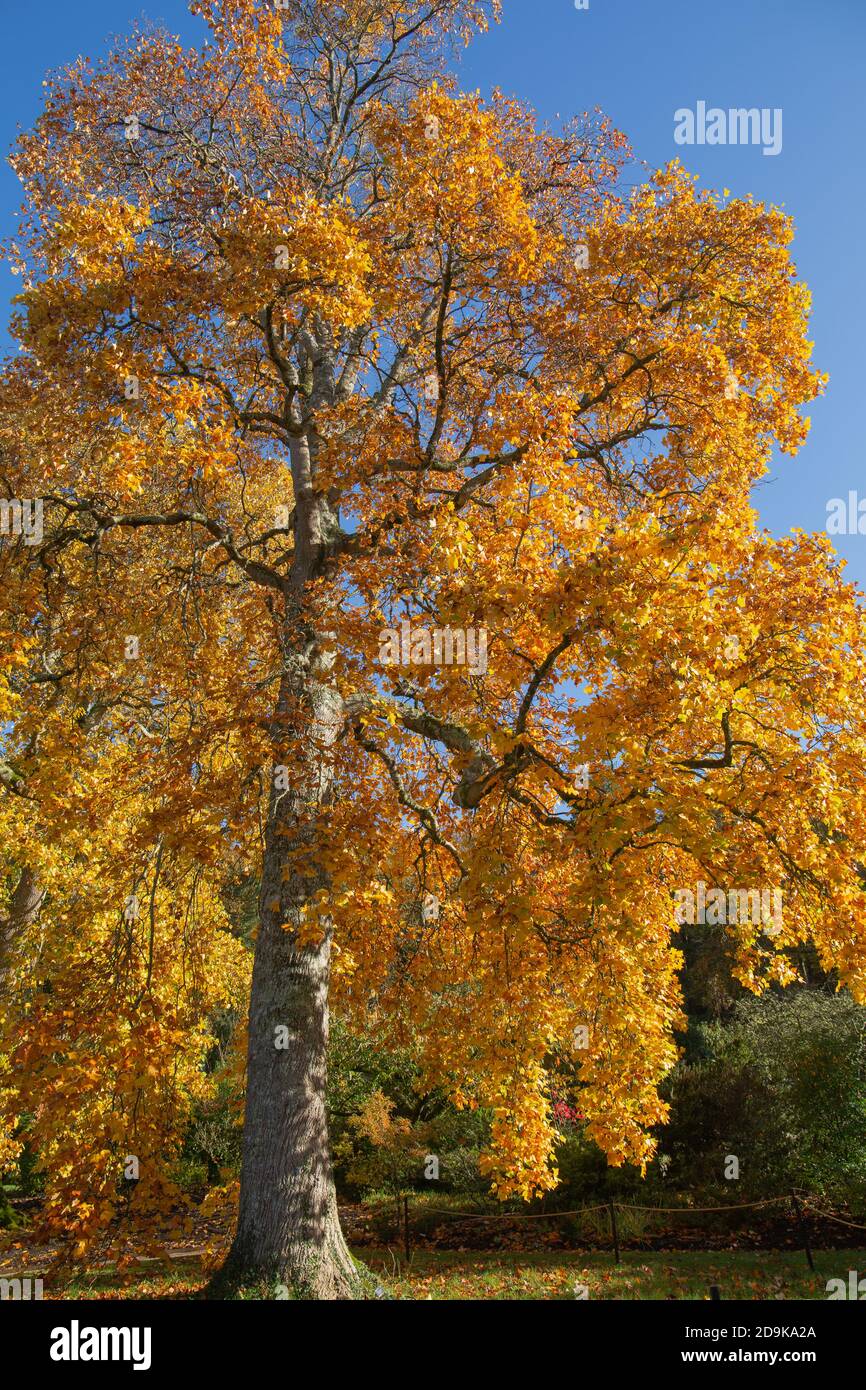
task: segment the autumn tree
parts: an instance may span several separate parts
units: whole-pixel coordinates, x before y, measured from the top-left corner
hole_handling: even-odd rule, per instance
[[[855,851],[864,839],[864,634],[862,614],[825,537],[761,532],[749,499],[775,448],[793,455],[808,429],[799,408],[821,389],[806,336],[809,299],[790,262],[791,223],[778,210],[702,192],[676,163],[623,194],[624,139],[596,116],[554,134],[514,101],[460,94],[446,76],[447,46],[486,22],[494,6],[474,0],[196,1],[212,39],[194,52],[162,33],[142,33],[96,68],[82,62],[51,83],[43,116],[14,156],[27,204],[14,260],[23,282],[14,328],[21,347],[2,377],[2,467],[9,498],[43,499],[43,535],[3,543],[8,802],[28,792],[15,877],[54,854],[54,882],[34,909],[45,937],[69,945],[70,919],[58,864],[98,863],[106,911],[121,912],[138,865],[167,867],[149,913],[159,936],[185,873],[218,884],[230,860],[260,872],[261,896],[249,1012],[246,1113],[239,1221],[224,1276],[331,1299],[364,1292],[337,1221],[324,1103],[329,1004],[390,1040],[416,1043],[422,1080],[495,1115],[486,1168],[499,1195],[530,1195],[555,1185],[551,1091],[560,1063],[579,1068],[580,1112],[612,1163],[646,1163],[680,1016],[674,892],[691,888],[782,892],[783,917],[741,913],[726,921],[739,980],[755,991],[793,976],[791,948],[808,940],[859,1000],[866,998],[866,933]],[[173,970],[168,942],[158,958],[130,951],[127,1018],[152,1008]]]

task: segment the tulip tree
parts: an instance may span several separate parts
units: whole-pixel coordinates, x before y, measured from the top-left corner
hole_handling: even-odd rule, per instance
[[[77,1008],[131,1069],[127,1091],[156,1116],[175,1060],[195,1072],[210,1010],[245,988],[245,956],[226,924],[221,888],[240,869],[262,884],[249,1001],[244,1142],[237,1229],[223,1277],[325,1298],[361,1295],[367,1285],[339,1230],[324,1099],[329,1011],[416,1051],[423,1083],[493,1114],[484,1167],[498,1195],[529,1197],[555,1186],[553,1094],[569,1078],[589,1132],[614,1163],[648,1163],[681,1018],[676,892],[781,892],[781,916],[742,911],[724,918],[738,978],[753,991],[794,978],[795,946],[808,940],[858,1000],[866,998],[866,927],[856,855],[864,836],[864,617],[825,536],[761,531],[750,498],[776,450],[795,455],[809,427],[801,408],[823,388],[807,337],[809,298],[790,261],[791,222],[777,209],[704,191],[677,162],[624,192],[625,139],[597,116],[551,132],[517,101],[463,94],[448,76],[450,47],[495,16],[485,0],[195,0],[211,36],[199,52],[160,32],[141,33],[97,66],[80,63],[51,82],[42,115],[13,158],[27,195],[21,233],[10,253],[22,284],[13,326],[20,346],[1,379],[3,481],[9,498],[42,500],[41,534],[3,541],[4,813],[15,841],[2,943],[18,996],[3,1007],[28,1038],[26,1061],[52,1054],[50,1097],[63,1096],[86,1151],[89,1123],[107,1125],[101,1181],[132,1141],[104,1066],[91,1089],[69,1080]],[[64,983],[64,1015],[44,992],[23,998],[52,960]],[[25,1105],[27,1086],[8,1071],[1,1080]]]

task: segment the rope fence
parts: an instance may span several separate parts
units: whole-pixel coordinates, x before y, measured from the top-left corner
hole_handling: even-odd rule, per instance
[[[814,1206],[811,1199],[805,1199],[809,1210],[812,1214],[840,1225],[862,1231],[866,1231],[866,1225],[856,1223],[826,1212]]]
[[[613,1200],[576,1209],[547,1212],[467,1213],[445,1208],[423,1207],[423,1214],[441,1217],[462,1222],[507,1222],[541,1220],[555,1222],[568,1217],[580,1217],[606,1210],[609,1216],[616,1263],[620,1264],[620,1247],[617,1211],[686,1216],[765,1209],[781,1205],[789,1206],[795,1218],[810,1270],[815,1269],[806,1216],[816,1217],[859,1231],[866,1231],[866,1226],[826,1212],[816,1204],[816,1199],[806,1196],[800,1197],[793,1191],[786,1195],[749,1202],[697,1207],[669,1207],[622,1203]],[[404,1194],[402,1223],[406,1260],[410,1260],[412,1247],[409,1196]]]

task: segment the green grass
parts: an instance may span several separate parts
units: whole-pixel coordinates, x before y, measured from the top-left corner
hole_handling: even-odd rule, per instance
[[[620,1300],[708,1299],[710,1285],[717,1284],[724,1300],[826,1299],[826,1281],[833,1276],[847,1278],[848,1270],[866,1267],[863,1251],[818,1251],[814,1275],[808,1268],[803,1252],[726,1251],[722,1252],[624,1252],[618,1267],[609,1253],[486,1253],[418,1252],[408,1273],[393,1271],[393,1262],[367,1254],[368,1263],[381,1270],[395,1296],[419,1299],[472,1299],[569,1300],[577,1297],[576,1286],[585,1285],[590,1299]]]
[[[579,1285],[587,1287],[588,1297],[606,1300],[666,1300],[670,1298],[709,1298],[710,1284],[718,1284],[723,1299],[772,1300],[779,1298],[827,1298],[827,1279],[849,1276],[847,1271],[866,1264],[862,1251],[836,1251],[817,1253],[815,1274],[810,1271],[802,1252],[746,1251],[666,1251],[651,1255],[641,1251],[625,1251],[619,1266],[607,1252],[564,1254],[455,1254],[451,1251],[418,1252],[409,1271],[392,1274],[390,1261],[367,1260],[383,1272],[396,1297],[437,1298],[574,1300]]]
[[[416,1251],[409,1269],[390,1251],[366,1249],[358,1254],[381,1278],[391,1297],[412,1300],[573,1300],[579,1285],[587,1286],[589,1299],[622,1300],[708,1299],[710,1285],[718,1284],[723,1300],[826,1299],[826,1281],[837,1276],[846,1280],[850,1269],[866,1269],[864,1251],[817,1251],[815,1274],[810,1273],[803,1252],[724,1251],[720,1252],[625,1252],[618,1267],[609,1253],[516,1253]],[[206,1281],[197,1260],[173,1261],[169,1269],[151,1264],[122,1280],[110,1269],[77,1279],[62,1296],[111,1299],[159,1298],[186,1299],[198,1297]]]
[[[199,1258],[172,1260],[168,1267],[157,1261],[148,1262],[135,1270],[129,1270],[120,1276],[111,1266],[79,1274],[62,1291],[52,1292],[49,1280],[45,1286],[45,1297],[99,1299],[191,1299],[197,1296],[206,1282]]]

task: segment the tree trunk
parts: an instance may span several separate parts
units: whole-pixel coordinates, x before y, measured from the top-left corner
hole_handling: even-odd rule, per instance
[[[275,1296],[331,1299],[361,1296],[366,1278],[353,1261],[340,1229],[331,1164],[325,1102],[331,929],[326,919],[322,940],[310,946],[298,945],[297,931],[311,916],[310,898],[327,880],[316,867],[317,809],[328,801],[331,788],[330,751],[340,726],[342,707],[336,691],[312,679],[303,659],[295,658],[282,686],[276,721],[278,747],[292,725],[290,710],[304,716],[305,770],[287,790],[277,774],[271,788],[250,1006],[246,1110],[238,1228],[226,1265],[216,1284],[267,1285]],[[293,850],[304,850],[303,872],[289,862]]]
[[[36,872],[26,864],[22,870],[16,887],[12,895],[8,917],[0,921],[0,1001],[4,1000],[7,990],[7,980],[16,943],[20,934],[33,924],[41,906],[44,895]]]

